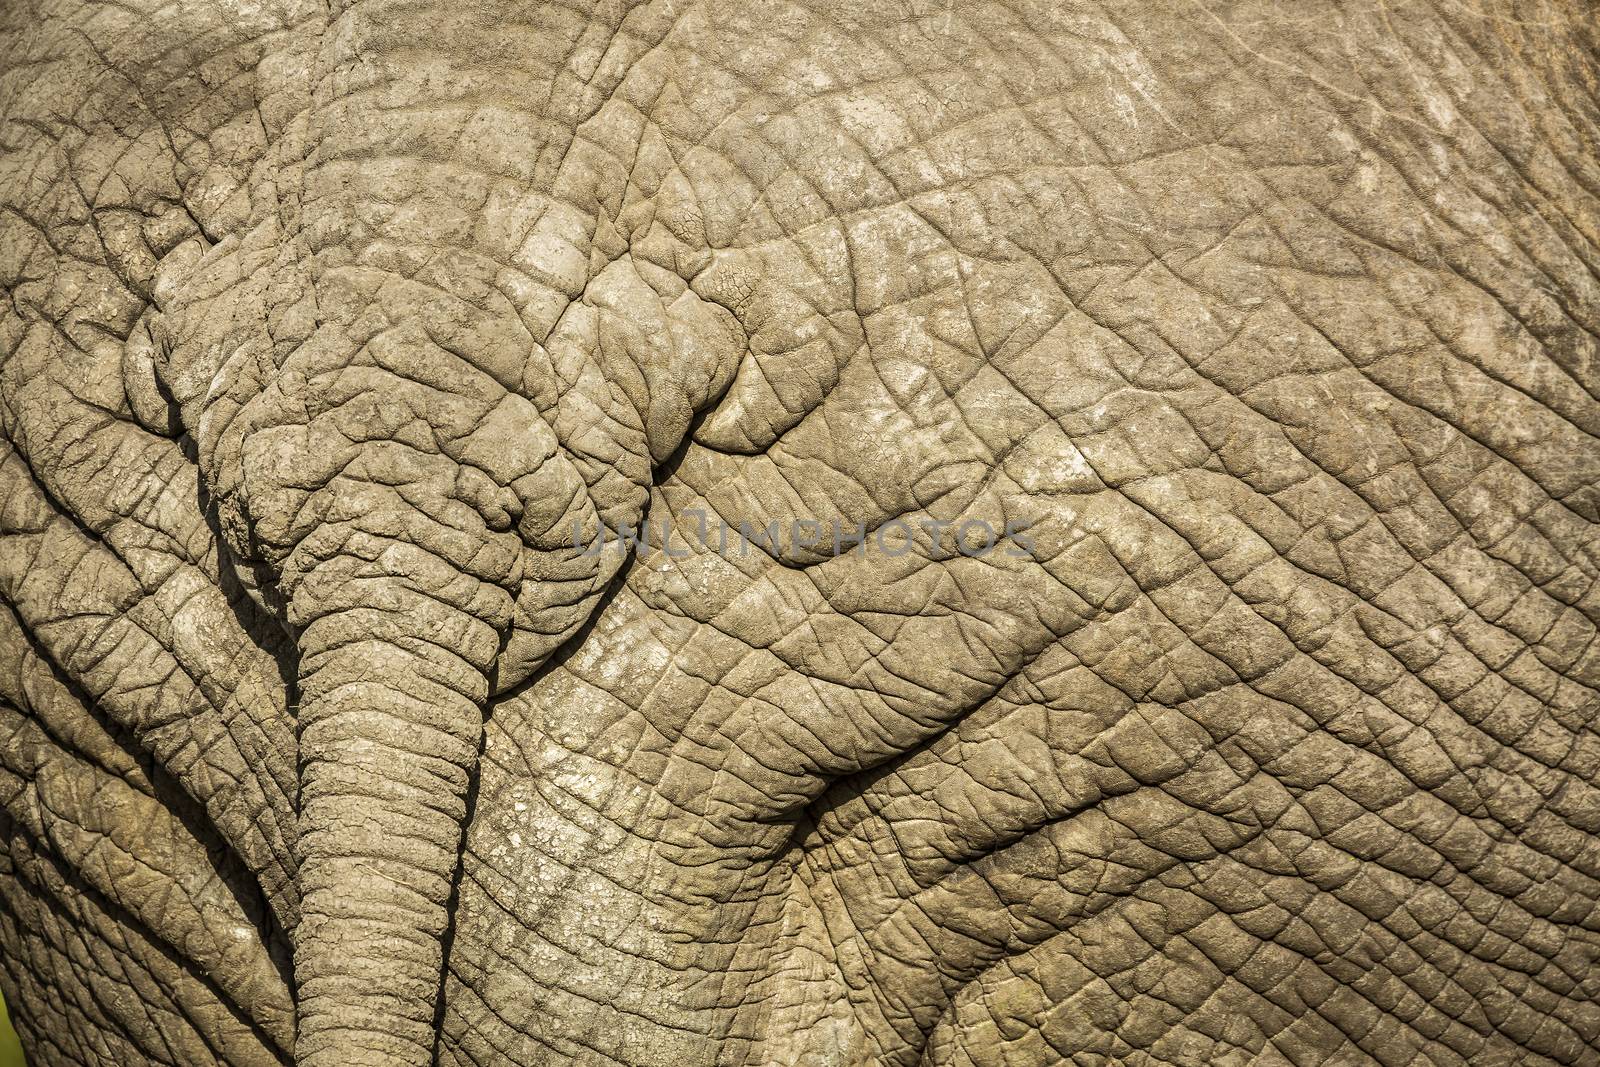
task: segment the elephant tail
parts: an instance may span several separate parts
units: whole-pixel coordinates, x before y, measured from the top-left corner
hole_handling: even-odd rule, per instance
[[[589,515],[586,487],[530,404],[505,397],[453,425],[408,422],[402,441],[376,437],[361,427],[390,411],[445,407],[403,375],[371,376],[302,426],[288,417],[316,407],[309,395],[271,406],[225,455],[237,457],[213,493],[232,552],[271,567],[273,595],[298,646],[299,822],[296,849],[302,915],[292,934],[298,1003],[297,1062],[314,1067],[417,1067],[434,1062],[454,887],[484,734],[485,706],[504,678],[507,646],[529,626],[545,638],[522,657],[535,665],[576,625],[617,561],[588,556],[556,539],[540,547],[534,534],[557,529],[568,510]],[[418,345],[406,365],[416,375],[448,363],[437,351]],[[443,441],[436,452],[416,445]]]
[[[448,589],[431,588],[395,561],[421,549],[397,544],[371,561],[347,555],[323,563],[307,584],[330,584],[319,603],[343,599],[310,621],[301,632],[300,692],[301,826],[298,847],[304,907],[293,941],[299,994],[298,1062],[316,1067],[387,1067],[434,1062],[434,1008],[439,1001],[451,896],[483,732],[483,709],[504,627],[495,625],[497,590],[478,590],[488,603],[460,608]],[[457,587],[472,580],[457,574]]]

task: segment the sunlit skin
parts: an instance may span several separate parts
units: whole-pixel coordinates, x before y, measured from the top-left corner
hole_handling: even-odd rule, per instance
[[[32,1064],[1014,1067],[1054,1064],[1600,1064],[1600,599],[1600,20],[1578,0],[1497,3],[619,2],[60,2],[0,12],[0,912],[0,985]]]

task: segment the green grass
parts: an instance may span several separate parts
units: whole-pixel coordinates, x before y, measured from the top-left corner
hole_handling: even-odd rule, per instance
[[[20,1044],[12,1026],[2,998],[0,998],[0,1067],[24,1067],[24,1059]]]

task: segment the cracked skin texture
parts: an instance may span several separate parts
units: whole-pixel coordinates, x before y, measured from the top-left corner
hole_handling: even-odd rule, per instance
[[[0,985],[34,1064],[546,1065],[1600,1064],[1600,404],[1600,19],[1591,3],[602,2],[118,3],[17,0],[0,23]],[[1033,553],[967,556],[919,522],[1025,523]],[[570,535],[649,519],[675,526],[671,551],[576,553]],[[788,535],[796,519],[922,530],[838,556]],[[759,549],[722,552],[696,518],[780,531]]]

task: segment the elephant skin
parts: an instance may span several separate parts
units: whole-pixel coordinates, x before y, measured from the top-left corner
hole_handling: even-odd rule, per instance
[[[17,0],[0,23],[0,985],[33,1064],[163,1064],[1015,1067],[1049,1064],[1600,1064],[1600,13],[1591,2],[874,0],[267,0]]]

